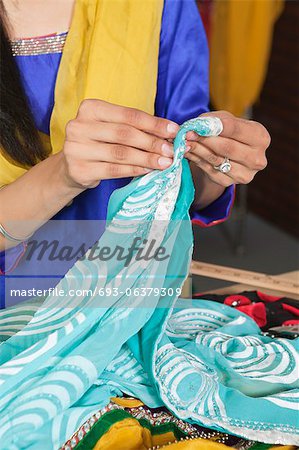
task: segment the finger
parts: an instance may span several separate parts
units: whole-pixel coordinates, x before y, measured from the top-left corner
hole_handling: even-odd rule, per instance
[[[233,181],[230,177],[215,170],[210,164],[203,160],[201,160],[195,155],[190,153],[190,152],[185,155],[185,156],[188,160],[193,162],[205,172],[211,180],[225,187],[227,187],[235,183]]]
[[[224,186],[228,186],[234,183],[239,184],[247,184],[251,182],[257,172],[258,171],[252,171],[241,165],[236,162],[231,162],[231,170],[226,174],[221,173],[220,171],[215,169],[213,165],[204,159],[202,159],[197,155],[188,152],[185,156],[188,160],[192,161],[199,167],[207,173],[212,180]],[[220,163],[220,165],[223,161],[223,158]]]
[[[270,138],[269,134],[266,129],[263,125],[255,121],[238,118],[226,111],[212,111],[214,112],[204,113],[199,117],[215,116],[221,119],[223,126],[223,130],[219,136],[230,138],[250,146],[253,147],[260,148],[261,147],[266,149],[270,143]],[[195,137],[196,133],[193,133],[191,139],[201,140],[201,137]],[[190,135],[187,135],[188,140]]]
[[[140,110],[112,104],[101,100],[88,99],[83,101],[79,110],[79,115],[98,121],[102,122],[122,123],[166,139],[174,138],[179,130],[179,127],[176,123],[166,119],[156,117]]]
[[[234,140],[220,136],[218,137],[211,137],[208,139],[202,140],[199,142],[191,141],[187,141],[187,145],[191,147],[191,152],[195,152],[214,166],[222,163],[224,156],[252,170],[261,170],[265,168],[267,164],[267,160],[265,154],[265,152],[251,148],[246,145]]]
[[[89,143],[88,145],[84,144],[76,144],[75,148],[72,148],[72,156],[79,160],[83,160],[91,162],[108,162],[120,165],[131,165],[145,168],[162,170],[168,168],[172,164],[173,160],[169,158],[152,153],[140,150],[130,147],[116,144],[98,143]],[[66,145],[63,152],[68,153],[68,146]]]
[[[189,141],[187,141],[187,145],[190,150],[189,149],[188,154],[193,155],[198,159],[195,159],[199,161],[202,160],[214,166],[218,165],[222,163],[224,158],[221,155],[217,154],[205,145],[201,143]],[[186,152],[186,156],[187,158],[187,154]]]
[[[221,119],[221,121],[225,118],[235,117],[232,114],[226,111],[209,111],[211,112],[207,112],[200,115],[199,118],[204,117],[209,117],[209,116],[213,117],[217,117]],[[199,135],[195,132],[193,131],[189,131],[186,136],[187,140],[199,141],[204,137]],[[221,134],[222,135],[223,131]]]
[[[72,125],[73,121],[70,121],[67,127],[67,132],[68,140],[72,142],[78,142],[85,138],[87,142],[99,142],[114,143],[137,148],[143,150],[168,157],[173,157],[173,145],[167,141],[139,130],[129,125],[90,121],[77,121],[73,127]]]
[[[106,163],[102,163],[91,164],[89,168],[89,175],[91,180],[98,179],[96,180],[113,179],[119,178],[134,177],[139,176],[151,172],[151,169],[146,168],[133,165],[125,165],[110,163]]]

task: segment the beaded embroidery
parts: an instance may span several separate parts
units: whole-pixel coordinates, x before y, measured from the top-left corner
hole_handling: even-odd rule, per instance
[[[12,40],[11,43],[11,47],[13,56],[30,56],[43,54],[60,53],[63,51],[64,46],[67,36],[67,32],[45,36]]]
[[[73,450],[86,435],[97,421],[106,413],[115,409],[124,410],[130,413],[132,417],[138,420],[143,419],[147,420],[152,426],[160,426],[158,425],[173,423],[181,431],[188,435],[184,439],[194,439],[198,438],[207,439],[211,439],[219,443],[225,444],[228,439],[228,434],[210,430],[205,431],[199,430],[191,424],[177,418],[170,413],[162,411],[154,412],[144,406],[134,407],[130,408],[120,406],[111,401],[107,406],[99,411],[82,424],[82,425],[60,449],[61,450]]]

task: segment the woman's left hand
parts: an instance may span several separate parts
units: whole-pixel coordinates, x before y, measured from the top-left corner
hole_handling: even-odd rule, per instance
[[[215,137],[202,137],[193,132],[187,132],[187,149],[190,148],[184,157],[191,161],[205,173],[209,179],[220,186],[227,187],[233,184],[246,184],[252,181],[257,172],[264,169],[267,165],[266,150],[270,144],[270,136],[264,126],[257,122],[234,117],[231,113],[224,111],[216,111],[207,113],[200,116],[215,116],[221,119],[223,126],[223,130],[219,136]],[[222,163],[225,157],[229,158],[231,165],[231,170],[227,173],[222,173],[214,168]]]

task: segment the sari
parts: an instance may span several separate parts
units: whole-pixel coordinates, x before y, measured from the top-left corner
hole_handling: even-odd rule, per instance
[[[119,404],[122,396],[136,397],[150,408],[167,407],[183,431],[199,424],[213,428],[212,433],[230,433],[267,442],[296,443],[298,439],[297,407],[298,391],[298,341],[272,340],[261,335],[260,330],[250,318],[226,306],[207,301],[178,301],[181,286],[188,273],[193,243],[189,212],[193,197],[193,185],[188,164],[183,158],[186,130],[193,129],[202,135],[217,134],[221,129],[219,121],[212,119],[198,119],[183,126],[175,141],[175,157],[172,167],[162,172],[156,171],[135,180],[112,195],[109,205],[107,228],[98,243],[100,247],[113,247],[116,243],[126,249],[135,236],[154,244],[154,249],[165,248],[168,258],[143,262],[133,258],[129,264],[119,259],[100,261],[86,257],[75,264],[57,286],[66,292],[78,289],[92,290],[93,295],[60,298],[54,290],[43,300],[38,299],[9,308],[0,313],[0,436],[2,449],[52,450],[58,448],[108,448],[108,437],[114,439],[118,427],[120,439],[111,444],[109,448],[124,448],[119,420],[109,427],[109,419],[116,414],[125,420],[128,410]],[[62,148],[66,123],[75,117],[81,101],[86,98],[97,98],[154,113],[160,26],[163,4],[162,0],[146,0],[147,4],[135,0],[97,1],[77,0],[71,29],[67,37],[55,88],[55,106],[51,117],[50,140],[44,137],[54,154]],[[14,164],[0,154],[0,184],[10,183],[24,173],[25,169]],[[178,448],[219,448],[220,444],[196,440],[174,444]],[[137,423],[126,422],[125,439],[130,439],[140,431]],[[148,434],[143,429],[145,447],[168,443],[156,437],[147,446]],[[98,442],[88,433],[102,426],[102,436]],[[163,437],[172,441],[171,429]],[[161,423],[168,419],[156,412]]]
[[[30,304],[23,316],[21,329],[2,342],[0,358],[0,436],[3,449],[51,449],[61,447],[81,424],[107,405],[112,397],[124,394],[138,398],[151,407],[165,406],[180,420],[267,443],[299,444],[298,411],[298,373],[299,365],[298,350],[299,340],[273,339],[263,335],[254,321],[244,314],[227,306],[204,300],[178,300],[179,290],[188,273],[193,241],[188,211],[193,198],[193,185],[187,161],[183,159],[186,132],[192,130],[203,136],[218,135],[222,128],[218,118],[200,118],[183,123],[174,143],[175,154],[172,166],[164,171],[155,171],[133,180],[130,184],[114,193],[109,204],[107,227],[99,242],[99,246],[125,245],[138,235],[147,243],[155,242],[156,248],[164,244],[169,257],[161,261],[141,262],[133,258],[128,266],[124,260],[93,261],[87,258],[77,262],[57,286],[66,292],[79,287],[91,288],[94,295],[76,298],[66,297],[63,305],[54,291],[30,314]],[[142,288],[158,288],[158,295],[141,296]],[[10,321],[9,311],[5,310],[1,315],[0,326]],[[117,288],[114,296],[106,295],[108,289]],[[193,441],[189,448],[199,448],[200,442]]]

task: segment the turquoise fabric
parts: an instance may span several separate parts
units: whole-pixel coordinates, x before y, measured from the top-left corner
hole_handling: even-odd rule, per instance
[[[107,404],[111,396],[126,394],[136,396],[152,407],[165,405],[180,418],[259,441],[271,443],[294,444],[299,443],[298,406],[299,391],[298,378],[298,339],[294,341],[264,337],[252,319],[227,306],[207,301],[178,300],[178,293],[187,274],[192,252],[192,232],[188,213],[193,197],[193,186],[188,164],[183,158],[186,132],[191,129],[204,136],[220,134],[222,127],[217,118],[201,118],[185,122],[175,139],[175,155],[173,165],[163,172],[155,171],[133,181],[127,186],[115,192],[110,200],[107,227],[98,244],[99,248],[118,245],[127,248],[135,235],[155,244],[155,249],[163,245],[169,257],[158,262],[154,259],[145,262],[133,259],[128,266],[124,260],[114,258],[107,261],[85,259],[76,263],[56,288],[66,291],[84,289],[93,295],[64,296],[63,301],[54,291],[40,304],[33,302],[6,309],[0,315],[0,434],[1,450],[38,449],[51,450],[59,448],[89,416]],[[152,292],[145,296],[142,292]]]

